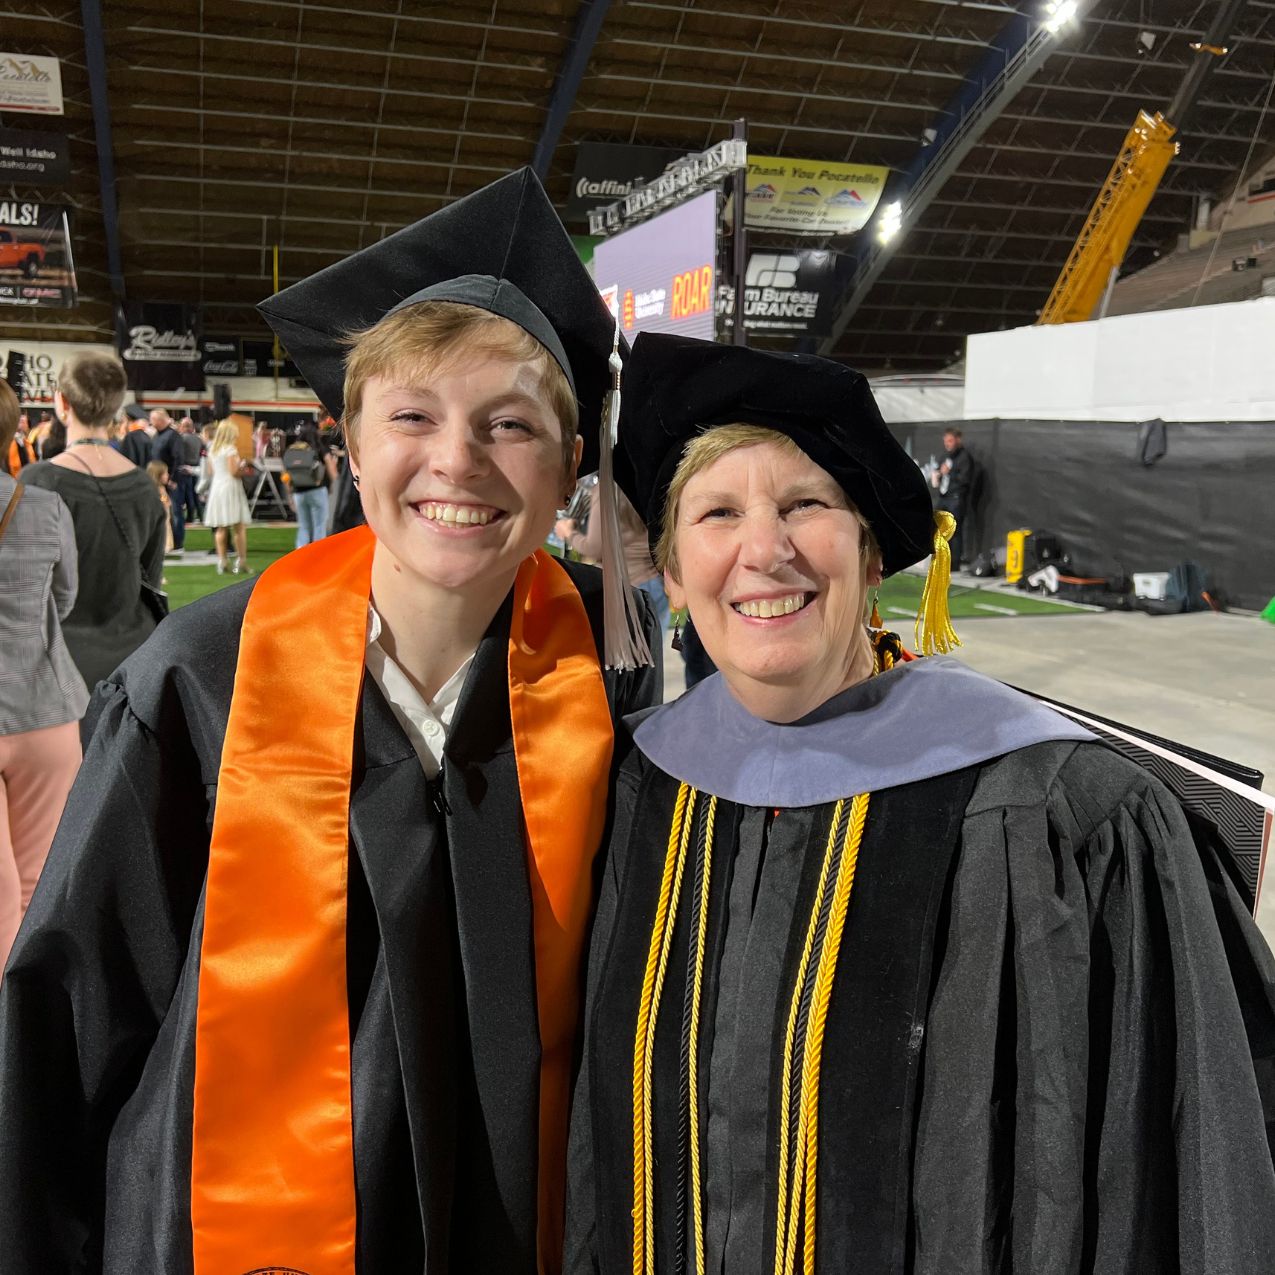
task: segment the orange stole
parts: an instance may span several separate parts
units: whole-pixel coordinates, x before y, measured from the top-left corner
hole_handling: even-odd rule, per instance
[[[353,741],[360,705],[374,536],[363,527],[292,553],[262,573],[247,606],[220,774],[207,883],[196,1030],[191,1205],[195,1275],[236,1275],[277,1265],[313,1275],[354,1275],[356,1208],[354,1188],[345,931]],[[536,554],[517,573],[509,657],[511,714],[527,830],[541,1039],[540,1261],[546,1273],[560,1265],[567,1083],[577,1017],[577,988],[594,855],[603,823],[612,738],[605,692],[583,604],[565,572],[547,555]],[[305,687],[305,714],[281,715],[278,701],[288,687]]]
[[[581,966],[592,893],[592,861],[603,832],[614,735],[596,649],[580,595],[558,562],[542,550],[521,565],[516,582],[509,651],[510,709],[528,852],[533,918],[536,984],[541,1047],[538,1203],[538,1264],[541,1275],[552,1275],[562,1267],[566,1155],[572,1057],[578,1020]]]

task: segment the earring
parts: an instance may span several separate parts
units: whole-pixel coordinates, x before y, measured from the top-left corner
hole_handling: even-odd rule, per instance
[[[352,483],[357,490],[360,486],[360,475],[356,474],[352,474]]]
[[[871,629],[878,630],[884,628],[879,611],[879,592],[874,588],[872,609],[869,622]]]
[[[679,612],[674,624],[673,636],[671,642],[672,649],[676,652],[680,652],[683,650],[682,635],[682,614]]]

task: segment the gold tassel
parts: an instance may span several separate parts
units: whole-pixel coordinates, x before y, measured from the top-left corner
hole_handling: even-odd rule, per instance
[[[949,512],[937,511],[934,515],[935,531],[933,541],[933,551],[914,630],[917,653],[928,656],[948,652],[962,643],[952,627],[948,599],[951,571],[951,557],[949,541],[956,529],[956,520]]]

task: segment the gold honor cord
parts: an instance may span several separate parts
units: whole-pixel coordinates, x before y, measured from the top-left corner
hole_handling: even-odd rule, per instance
[[[841,799],[835,807],[807,932],[795,981],[795,989],[789,1012],[785,1035],[781,1095],[781,1116],[775,1266],[776,1275],[790,1275],[795,1253],[795,1210],[789,1210],[789,1113],[791,1101],[792,1058],[802,993],[805,984],[838,833],[842,824],[845,802]],[[793,1230],[791,1241],[788,1236],[790,1217]],[[796,1194],[798,1187],[795,1180],[792,1191]]]
[[[688,1058],[689,1118],[689,1134],[692,1177],[692,1203],[696,1275],[705,1275],[704,1233],[702,1212],[698,1091],[700,1006],[706,942],[709,892],[717,797],[712,795],[707,809],[702,880],[698,902],[698,926],[695,943],[692,1002]]]
[[[696,791],[684,783],[680,786],[674,813],[643,984],[635,1039],[633,1089],[634,1121],[633,1275],[654,1275],[654,1238],[651,1080],[655,1029],[674,927],[669,918],[676,915],[687,848],[693,823]]]
[[[839,867],[827,937],[821,954],[812,1007],[813,1023],[807,1033],[801,1104],[806,1146],[804,1264],[805,1275],[813,1275],[815,1258],[819,1088],[825,1027],[843,932],[868,810],[869,793],[854,797],[846,842]]]
[[[793,1275],[799,1226],[804,1219],[803,1275],[814,1275],[815,1261],[819,1086],[826,1021],[849,902],[868,812],[869,794],[855,796],[837,866],[826,932],[819,952],[803,1052],[798,1111],[798,1140],[793,1163],[791,1189],[788,1182],[788,1138],[792,1054],[805,982],[823,904],[829,867],[844,809],[844,799],[835,810],[791,1006],[785,1042],[776,1244],[776,1275]]]
[[[854,797],[846,819],[846,799],[836,802],[789,1010],[784,1044],[775,1264],[775,1275],[794,1275],[798,1238],[803,1238],[803,1275],[814,1275],[818,1138],[818,1094],[827,1016],[869,802],[869,793]],[[699,792],[682,783],[675,804],[643,982],[634,1045],[633,1275],[654,1275],[655,1263],[652,1083],[655,1037]],[[689,1129],[695,1275],[705,1273],[698,1077],[700,1016],[717,797],[711,797],[705,816],[704,861],[696,905],[688,1059]],[[800,1062],[795,1147],[790,1142],[796,1042],[813,962],[813,983]],[[827,910],[822,938],[819,925]]]

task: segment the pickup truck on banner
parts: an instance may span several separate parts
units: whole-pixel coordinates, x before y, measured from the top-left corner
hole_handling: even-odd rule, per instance
[[[26,278],[31,279],[35,277],[44,263],[46,255],[45,246],[38,241],[16,237],[11,230],[0,229],[0,270],[20,270]]]

